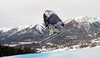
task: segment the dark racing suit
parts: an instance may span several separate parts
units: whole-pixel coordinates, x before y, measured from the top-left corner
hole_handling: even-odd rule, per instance
[[[49,24],[54,25],[58,23],[59,22],[61,22],[62,27],[64,24],[61,20],[54,12],[49,10],[50,11],[45,12],[43,15],[44,21],[47,28]],[[55,25],[54,27],[56,27]]]
[[[43,14],[44,19],[44,23],[45,23],[47,30],[48,28],[50,32],[49,35],[52,35],[56,33],[59,33],[59,31],[58,27],[64,26],[64,24],[61,20],[53,11],[50,10],[46,12]]]

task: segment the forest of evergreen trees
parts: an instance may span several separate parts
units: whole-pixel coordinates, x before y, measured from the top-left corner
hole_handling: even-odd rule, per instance
[[[22,49],[21,48],[17,48],[6,46],[2,46],[0,43],[0,57],[5,56],[17,55],[22,54],[32,53],[36,53],[35,49],[33,49],[26,47]]]

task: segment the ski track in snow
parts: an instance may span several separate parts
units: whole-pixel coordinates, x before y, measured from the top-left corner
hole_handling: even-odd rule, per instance
[[[88,48],[77,50],[64,51],[58,52],[50,52],[38,53],[36,54],[37,53],[33,54],[27,54],[14,56],[6,57],[0,57],[3,58],[100,58],[100,47],[95,47],[93,48]]]

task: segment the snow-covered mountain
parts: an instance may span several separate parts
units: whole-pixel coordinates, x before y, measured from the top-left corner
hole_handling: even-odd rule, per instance
[[[64,22],[67,25],[60,31],[62,31],[60,35],[48,41],[46,41],[43,43],[37,43],[43,40],[49,36],[49,31],[47,30],[46,29],[43,24],[40,24],[38,23],[34,25],[31,25],[16,27],[8,29],[4,28],[6,29],[0,28],[0,44],[9,44],[7,45],[14,43],[16,44],[16,47],[21,47],[21,48],[26,46],[29,47],[37,49],[37,48],[40,49],[42,53],[43,50],[41,50],[42,48],[45,49],[44,48],[50,51],[50,50],[58,49],[58,50],[55,51],[58,51],[59,50],[59,48],[63,48],[66,47],[70,48],[75,45],[79,45],[77,46],[84,48],[82,47],[87,47],[92,45],[93,43],[93,46],[98,45],[100,45],[100,18],[87,16],[82,16],[84,17],[81,17],[70,19]],[[65,53],[67,52],[62,52],[65,54],[60,56],[62,56],[66,57],[66,55],[68,56],[68,58],[72,57],[73,58],[72,56],[76,57],[76,58],[80,57],[78,58],[82,58],[80,55],[80,54],[82,52],[81,51],[77,51],[76,52],[75,54],[72,52],[71,54],[67,54]],[[89,57],[88,56],[88,55],[87,54],[83,54],[82,54],[84,57],[83,58]],[[82,50],[83,53],[85,51],[85,53],[87,53],[87,51],[87,50],[90,51],[88,50],[90,49],[84,50]],[[26,55],[26,57],[29,56],[28,57],[32,55],[33,57],[33,54],[30,54],[30,55]],[[84,23],[76,23],[74,22],[86,22]],[[94,51],[94,49],[92,49],[92,52],[95,52]],[[26,43],[25,45],[20,43]],[[56,55],[60,55],[59,54],[58,52],[57,53]],[[69,51],[66,53],[70,53],[70,51]],[[93,41],[97,41],[98,42],[93,42]],[[30,44],[26,44],[28,43],[30,42]],[[98,51],[99,51],[98,47],[97,50]],[[89,58],[91,55],[90,53]],[[96,57],[99,58],[97,57],[98,55],[98,53],[97,55]],[[71,23],[75,23],[75,24],[73,24]],[[53,55],[55,53],[54,51]],[[65,48],[64,51],[66,50]],[[42,54],[43,55],[46,53]],[[93,55],[94,53],[91,54]],[[24,57],[23,54],[22,56]],[[77,56],[73,56],[75,55],[76,55]],[[17,45],[16,43],[17,41]],[[80,53],[77,53],[79,52],[80,52]],[[85,56],[86,55],[87,55],[86,57]],[[57,56],[53,56],[55,57]],[[5,30],[7,31],[4,31]],[[36,43],[33,43],[34,42]],[[21,44],[18,44],[19,43]]]
[[[12,28],[0,28],[0,31],[5,32],[6,32]]]
[[[25,26],[18,26],[18,27],[11,28],[10,29],[4,32],[4,31],[2,32],[2,30],[5,30],[1,28],[0,41],[4,42],[3,41],[10,41],[11,42],[11,41],[21,41],[22,40],[22,41],[27,41],[29,38],[30,40],[32,39],[34,40],[40,36],[42,36],[43,33],[46,32],[45,27],[41,24],[38,23],[34,25],[25,25]],[[37,36],[37,37],[36,37]],[[19,38],[19,39],[18,38]],[[25,39],[26,38],[26,39]],[[34,39],[35,38],[35,39]],[[22,39],[23,39],[23,40]],[[25,39],[25,40],[24,39]]]
[[[88,21],[89,23],[100,22],[100,18],[93,16],[95,17],[87,16],[82,16],[84,17],[79,17],[72,19],[78,22],[83,22],[81,21],[85,22],[83,21]]]
[[[58,44],[59,46],[59,44],[63,45],[63,44],[67,45],[69,42],[73,42],[74,44],[78,44],[80,42],[86,40],[84,41],[93,39],[98,38],[100,38],[100,18],[87,16],[82,16],[84,17],[81,17],[70,19],[64,22],[65,24],[66,22],[66,27],[62,29],[62,31],[61,35],[60,35],[49,41],[51,43]],[[33,41],[39,41],[43,40],[49,35],[48,32],[49,34],[48,29],[47,31],[43,24],[38,24],[40,23],[33,25],[29,25],[23,28],[21,27],[12,28],[6,32],[0,33],[0,43],[14,42]],[[70,24],[75,22],[85,22],[87,23],[72,24]]]
[[[63,31],[61,35],[60,35],[54,39],[53,39],[50,41],[48,42],[63,44],[68,44],[69,40],[71,42],[73,42],[73,39],[75,43],[78,39],[79,41],[82,40],[88,40],[96,38],[100,38],[100,18],[87,16],[82,16],[84,17],[81,17],[70,19],[66,21],[65,20],[66,26],[64,29],[61,30]],[[80,23],[72,24],[70,23],[74,23],[75,22],[86,22],[84,23]]]
[[[26,26],[22,26],[12,27],[6,28],[8,27],[2,28],[0,28],[0,31],[5,32],[6,32],[12,29],[17,29],[17,31],[19,31],[26,28],[30,26],[31,25],[24,25]]]

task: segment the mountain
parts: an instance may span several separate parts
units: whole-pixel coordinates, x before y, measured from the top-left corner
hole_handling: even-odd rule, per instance
[[[44,26],[40,24],[35,24],[37,25],[31,25],[25,26],[15,27],[11,29],[6,32],[3,32],[0,36],[0,41],[3,42],[3,41],[7,43],[8,42],[12,42],[15,41],[13,42],[17,41],[15,42],[20,41],[24,41],[33,40],[37,40],[37,38],[39,38],[43,37],[43,33],[45,32],[46,33],[45,27]]]
[[[5,32],[6,32],[12,28],[0,28],[0,35]]]
[[[39,48],[40,47],[46,46],[46,48],[51,47],[60,47],[56,45],[70,46],[75,45],[79,45],[81,43],[90,43],[92,39],[100,38],[100,18],[87,16],[82,16],[84,17],[72,18],[74,19],[69,19],[63,23],[67,24],[66,25],[61,31],[62,31],[60,35],[48,41],[45,41],[43,45],[42,43],[42,45],[38,43],[39,42],[45,39],[49,36],[49,31],[45,29],[47,28],[44,27],[44,24],[40,24],[38,23],[34,25],[29,25],[26,27],[23,28],[19,27],[21,28],[17,27],[11,28],[11,29],[5,32],[2,32],[2,29],[0,32],[0,43],[3,44],[12,44],[14,42],[33,42],[31,43],[29,46],[27,43],[26,47],[27,46],[33,47],[32,46]],[[70,23],[74,23],[75,22],[86,22],[84,23],[80,23],[72,24]],[[48,47],[47,43],[50,43],[54,46],[49,45]],[[37,42],[37,44],[35,43],[34,45],[33,41],[34,42]],[[24,46],[23,44],[22,46]]]
[[[70,21],[66,24],[66,28],[62,31],[65,31],[59,36],[52,40],[53,43],[53,41],[58,43],[61,44],[67,44],[69,41],[74,43],[75,44],[76,44],[77,41],[81,42],[82,41],[90,40],[96,38],[100,38],[100,18],[87,16],[83,16],[85,17],[80,17],[72,19],[69,19],[72,21]],[[72,24],[70,24],[74,22],[86,22],[86,23]],[[59,41],[55,41],[58,39],[59,39]],[[74,39],[74,42],[73,41]]]

